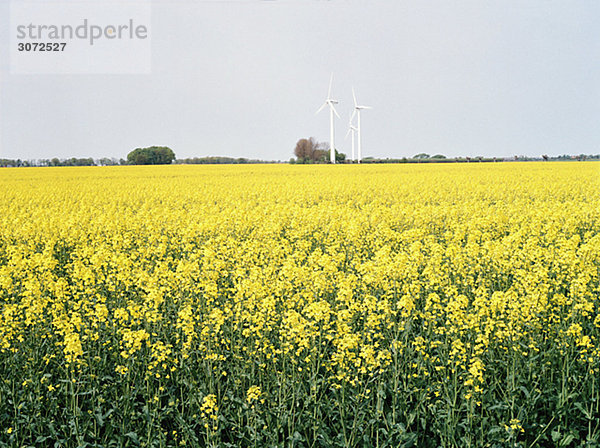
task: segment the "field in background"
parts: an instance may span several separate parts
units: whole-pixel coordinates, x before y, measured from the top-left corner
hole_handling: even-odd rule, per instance
[[[501,164],[341,166],[298,166],[282,165],[52,168],[0,169],[0,446],[254,446],[258,447],[453,446],[598,446],[600,442],[600,163],[527,163]]]

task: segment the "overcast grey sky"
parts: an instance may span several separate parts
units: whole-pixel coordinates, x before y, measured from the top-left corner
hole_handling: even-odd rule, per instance
[[[281,160],[290,159],[297,139],[312,136],[323,142],[329,139],[328,113],[314,114],[326,97],[330,73],[334,73],[333,96],[340,101],[338,109],[342,119],[336,121],[336,145],[341,152],[350,153],[350,140],[344,140],[352,103],[351,86],[355,87],[359,101],[374,108],[362,114],[363,156],[402,157],[422,152],[452,156],[495,156],[600,153],[600,3],[596,1],[480,1],[320,0],[154,1],[151,5],[151,73],[142,75],[11,75],[9,56],[9,0],[0,0],[0,158],[123,157],[136,146],[168,145],[179,158],[214,155]]]

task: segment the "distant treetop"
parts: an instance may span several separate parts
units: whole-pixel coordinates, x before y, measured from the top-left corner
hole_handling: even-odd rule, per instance
[[[420,153],[413,156],[414,159],[429,159],[430,157],[430,155],[426,153]]]
[[[175,159],[175,154],[170,148],[166,147],[152,146],[153,147],[141,148],[137,148],[130,152],[127,157],[128,163],[132,165],[148,165],[171,164]]]

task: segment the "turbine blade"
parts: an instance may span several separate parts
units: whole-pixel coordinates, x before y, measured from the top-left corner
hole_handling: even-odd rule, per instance
[[[335,108],[331,102],[330,105],[330,106],[334,112],[337,117],[341,119],[341,118]]]
[[[354,103],[355,107],[358,107],[358,105],[355,94],[354,88],[352,88],[352,91]]]
[[[356,107],[353,111],[352,115],[351,116],[351,120],[350,118],[351,122],[354,118],[357,112],[357,111]]]
[[[329,85],[328,94],[327,98],[330,99],[331,97],[332,84],[333,78],[333,72],[332,72],[330,77],[330,81]]]
[[[328,104],[326,101],[316,112],[315,114],[317,114]]]
[[[352,129],[353,128],[349,128],[347,134],[345,136],[345,140],[347,139],[349,134],[351,133]]]

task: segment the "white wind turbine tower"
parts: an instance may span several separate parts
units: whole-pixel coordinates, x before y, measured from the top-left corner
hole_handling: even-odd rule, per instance
[[[352,88],[353,98],[355,107],[353,112],[352,119],[356,113],[357,117],[357,127],[358,149],[358,163],[360,163],[362,159],[361,134],[361,125],[360,114],[361,110],[366,109],[373,109],[369,106],[364,106],[358,105],[355,94],[354,88]]]
[[[322,109],[328,105],[330,109],[330,159],[331,163],[335,164],[335,154],[334,131],[334,113],[340,119],[339,115],[335,109],[334,104],[338,104],[338,101],[331,99],[331,93],[333,76],[332,72],[330,80],[328,94],[327,98],[324,104],[317,110],[316,114],[318,114]]]
[[[352,155],[351,159],[354,163],[355,159],[355,134],[357,130],[357,129],[354,125],[352,120],[354,115],[352,112],[350,117],[349,124],[349,128],[346,137],[346,139],[351,132],[352,151]]]

